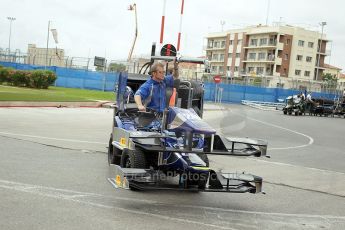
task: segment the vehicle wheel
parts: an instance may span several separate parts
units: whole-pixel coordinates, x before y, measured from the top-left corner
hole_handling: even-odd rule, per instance
[[[299,112],[297,110],[295,113],[295,116],[298,116]]]
[[[112,145],[113,138],[112,137],[112,133],[110,136],[108,148],[108,164],[114,164],[119,165],[121,160],[121,152],[123,152]]]
[[[206,163],[206,167],[209,167],[209,160],[207,154],[203,153],[197,153],[198,156]]]
[[[287,111],[285,110],[283,112],[285,116],[287,113]]]
[[[146,169],[147,167],[146,159],[145,156],[144,152],[138,149],[134,150],[124,150],[121,157],[121,162],[120,166],[124,168],[137,168]]]
[[[197,186],[199,190],[200,189],[205,189],[207,183],[208,177],[208,171],[207,173],[191,174],[189,174],[187,182],[187,187],[190,186]]]
[[[193,89],[193,99],[200,98],[202,96],[204,88],[203,90],[203,88],[200,84],[199,82],[195,81],[190,81],[191,85],[191,86]]]
[[[289,111],[288,114],[291,115],[292,115],[292,111]]]

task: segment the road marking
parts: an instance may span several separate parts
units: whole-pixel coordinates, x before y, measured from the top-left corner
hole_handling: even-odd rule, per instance
[[[13,133],[4,132],[0,132],[0,134],[4,135],[15,136],[19,136],[33,138],[44,139],[51,140],[64,141],[68,142],[85,143],[96,144],[107,145],[108,143],[99,142],[89,141],[78,140],[72,139],[56,138],[40,136],[32,135],[21,134]]]
[[[84,204],[96,207],[110,209],[116,209],[125,212],[153,217],[162,219],[174,222],[176,221],[196,225],[200,225],[218,229],[238,230],[234,228],[220,226],[212,224],[203,223],[198,221],[189,220],[180,218],[173,217],[141,211],[138,211],[125,208],[111,206],[84,200],[78,200],[78,197],[95,196],[100,197],[104,197],[101,195],[90,193],[85,193],[77,191],[61,189],[54,188],[27,184],[12,181],[0,180],[0,188],[8,189],[18,191],[25,192],[37,195],[75,202]],[[158,202],[146,200],[139,200],[142,201],[152,203],[156,203]],[[125,198],[125,200],[132,201],[139,201],[134,199],[129,199]],[[71,194],[66,196],[66,193]]]
[[[28,184],[0,179],[0,188],[13,190],[23,192],[59,199],[66,200],[98,207],[110,209],[118,209],[127,212],[137,214],[146,215],[163,219],[169,220],[189,223],[207,226],[224,229],[235,229],[211,224],[203,223],[190,220],[183,219],[171,217],[152,213],[148,213],[143,211],[139,211],[97,203],[89,201],[82,200],[78,200],[78,198],[93,197],[98,197],[110,198],[114,200],[119,200],[135,202],[142,202],[154,205],[168,205],[173,207],[182,208],[186,208],[203,209],[212,211],[216,211],[238,213],[256,215],[271,216],[288,217],[299,218],[328,219],[345,221],[345,216],[324,215],[304,214],[283,213],[271,212],[248,211],[242,210],[232,209],[228,209],[213,207],[206,206],[188,205],[183,205],[175,204],[163,203],[156,201],[144,199],[140,199],[120,197],[109,197],[98,194],[77,191],[64,189],[60,189],[51,187],[47,187],[38,185]]]
[[[286,150],[290,149],[303,148],[311,145],[314,143],[314,139],[311,137],[303,133],[290,129],[277,125],[267,122],[252,118],[248,116],[244,116],[241,114],[234,112],[231,110],[229,111],[237,115],[244,117],[249,120],[256,121],[256,122],[264,124],[270,126],[287,131],[300,135],[305,137],[310,140],[309,141],[307,144],[295,146],[282,147],[268,148],[268,150]]]
[[[330,173],[334,174],[345,175],[345,173],[341,172],[328,170],[324,169],[320,169],[311,167],[307,167],[301,166],[285,163],[270,161],[260,159],[248,158],[246,159],[253,161],[254,161],[267,163],[272,164],[284,166],[294,167],[297,168],[301,168],[311,170],[317,171],[325,173]]]

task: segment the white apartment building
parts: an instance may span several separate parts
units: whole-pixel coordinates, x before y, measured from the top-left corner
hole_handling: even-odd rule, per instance
[[[206,37],[207,43],[205,50],[211,65],[211,72],[215,74],[222,74],[223,77],[246,78],[252,81],[259,77],[263,78],[269,87],[303,88],[308,87],[313,83],[320,81],[324,68],[324,61],[327,54],[326,45],[328,41],[325,34],[287,25],[267,26],[258,25],[256,26],[210,34]],[[314,84],[317,90],[322,84]]]
[[[38,65],[45,66],[45,65],[50,66],[58,66],[62,67],[66,66],[65,60],[64,57],[64,51],[63,49],[53,48],[48,48],[48,50],[45,48],[39,48],[34,44],[28,44],[28,48],[27,55],[25,63],[28,64]]]

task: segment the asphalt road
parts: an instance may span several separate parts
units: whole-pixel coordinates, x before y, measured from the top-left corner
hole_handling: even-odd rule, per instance
[[[239,105],[229,105],[223,110],[206,111],[204,119],[225,136],[241,136],[256,137],[268,140],[271,158],[259,159],[232,158],[216,156],[210,157],[211,163],[215,168],[250,172],[264,177],[264,194],[234,194],[212,193],[170,192],[137,192],[115,189],[106,181],[109,176],[106,151],[112,120],[112,111],[108,109],[34,108],[0,108],[0,229],[170,229],[345,229],[345,154],[343,150],[345,119],[337,118],[303,117],[286,116],[274,111],[263,111]]]

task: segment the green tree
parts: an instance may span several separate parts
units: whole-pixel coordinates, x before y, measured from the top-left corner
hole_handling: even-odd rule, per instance
[[[337,87],[337,83],[338,79],[337,79],[336,75],[331,74],[329,73],[325,73],[327,74],[323,74],[322,77],[324,84],[324,88],[330,90],[328,89],[332,89],[332,90],[336,88]]]
[[[329,73],[326,73],[325,75],[324,73],[322,77],[323,81],[328,81],[326,82],[333,81],[337,81],[336,75],[333,75]]]
[[[113,72],[122,72],[126,70],[126,66],[124,64],[116,63],[110,63],[108,69],[108,71]]]

